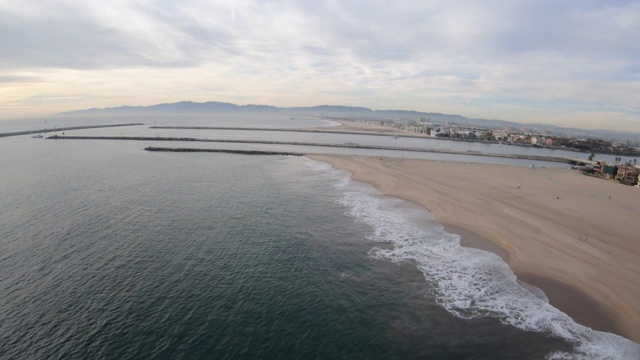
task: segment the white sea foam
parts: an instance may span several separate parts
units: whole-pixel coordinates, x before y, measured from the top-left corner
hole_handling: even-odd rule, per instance
[[[545,295],[535,288],[522,286],[506,263],[498,256],[489,252],[460,246],[460,239],[458,235],[447,233],[442,226],[433,221],[432,215],[425,210],[418,209],[401,200],[383,196],[372,187],[365,184],[350,181],[347,172],[336,172],[333,168],[315,164],[316,169],[329,171],[337,179],[336,187],[345,192],[338,202],[347,208],[347,214],[357,221],[370,225],[372,229],[370,240],[393,244],[392,248],[375,248],[370,251],[370,256],[397,262],[413,260],[424,275],[425,279],[433,288],[438,303],[455,316],[468,319],[489,316],[498,318],[501,322],[523,330],[549,333],[575,344],[575,353],[551,353],[548,358],[555,359],[640,359],[640,345],[617,335],[595,331],[576,323],[568,316],[550,305]]]
[[[342,124],[340,122],[328,120],[325,120],[325,124],[326,123],[328,127],[333,127],[342,126]]]
[[[300,158],[305,165],[311,169],[317,171],[327,174],[336,181],[335,182],[334,185],[339,188],[345,188],[351,182],[350,177],[350,173],[346,171],[336,169],[329,164],[325,162],[318,161],[312,160],[305,156]]]
[[[304,164],[313,170],[320,171],[329,172],[330,175],[336,178],[343,177],[338,175],[341,171],[334,168],[329,164],[325,162],[318,161],[312,160],[309,158],[305,156],[300,158]]]

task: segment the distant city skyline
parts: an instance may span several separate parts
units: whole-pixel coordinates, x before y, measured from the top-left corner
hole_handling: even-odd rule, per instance
[[[182,101],[217,101],[241,104],[263,104],[284,107],[330,105],[362,106],[377,110],[413,110],[528,123],[546,123],[565,127],[640,132],[640,1],[409,1],[391,2],[373,1],[130,1],[122,0],[103,3],[88,1],[27,1],[0,0],[0,45],[4,50],[0,60],[0,120],[47,116],[60,112],[98,107],[141,106]]]

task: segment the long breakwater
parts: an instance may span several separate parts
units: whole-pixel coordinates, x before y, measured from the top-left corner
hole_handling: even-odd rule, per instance
[[[356,135],[379,136],[387,137],[392,136],[396,136],[402,138],[417,138],[424,139],[428,137],[422,135],[399,134],[390,131],[384,133],[373,131],[346,131],[337,127],[337,129],[333,130],[334,127],[308,129],[290,128],[259,128],[237,127],[225,127],[203,126],[150,126],[149,129],[191,130],[221,130],[230,131],[255,131],[278,132],[310,133],[323,134],[337,134]],[[459,140],[457,139],[447,139],[450,140]]]
[[[570,163],[567,158],[559,157],[528,155],[507,154],[485,153],[477,151],[459,151],[428,148],[403,147],[364,145],[353,143],[334,144],[328,143],[294,142],[280,141],[248,140],[213,139],[181,137],[164,137],[118,136],[56,136],[46,137],[53,140],[114,140],[137,141],[161,141],[194,142],[229,143],[248,144],[282,145],[309,146],[341,148],[364,149],[384,150],[447,154],[491,157],[526,160]],[[192,149],[192,151],[204,151],[200,149]]]
[[[150,147],[145,148],[146,151],[167,152],[201,152],[224,153],[236,154],[251,155],[271,155],[294,156],[301,156],[305,155],[304,153],[288,152],[267,151],[253,150],[240,150],[218,149],[191,148],[178,148],[156,147]]]
[[[135,126],[146,125],[143,123],[127,123],[123,124],[96,125],[88,125],[76,126],[47,128],[36,130],[31,130],[12,132],[4,133],[0,133],[0,137],[4,137],[24,135],[45,133],[74,130],[92,129],[99,128],[121,127],[130,126]]]

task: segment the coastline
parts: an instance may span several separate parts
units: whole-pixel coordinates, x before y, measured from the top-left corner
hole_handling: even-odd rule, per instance
[[[616,323],[611,321],[613,314],[586,293],[574,287],[570,284],[545,276],[534,273],[529,273],[515,272],[518,280],[542,290],[549,300],[549,303],[558,309],[567,314],[578,323],[599,331],[621,334],[622,331]],[[481,237],[465,229],[448,226],[444,226],[447,232],[456,234],[461,236],[461,246],[479,249],[491,252],[501,257],[504,261],[508,263],[508,255],[507,251],[488,240]]]
[[[308,155],[311,159],[327,162],[336,168],[350,171],[354,180],[370,183],[384,194],[406,200],[428,209],[447,231],[461,235],[463,246],[476,247],[496,253],[505,260],[520,280],[544,290],[552,305],[571,316],[575,321],[596,330],[615,333],[640,343],[640,270],[637,234],[640,234],[640,222],[634,221],[640,213],[640,192],[635,188],[587,177],[567,169],[535,169],[498,165],[472,164],[335,155]]]

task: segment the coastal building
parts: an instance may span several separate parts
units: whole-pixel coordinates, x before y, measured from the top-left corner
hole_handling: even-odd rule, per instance
[[[618,166],[613,164],[605,164],[603,167],[603,174],[609,179],[611,179],[615,177],[617,173],[618,169]]]
[[[640,168],[636,166],[628,165],[622,165],[618,167],[617,172],[615,176],[615,181],[625,184],[630,185],[636,185],[638,182],[638,178],[640,174]]]
[[[451,137],[451,133],[447,130],[443,130],[437,129],[435,131],[435,136],[438,137]]]
[[[461,131],[457,133],[457,137],[459,138],[466,139],[474,139],[477,137],[475,131]]]

